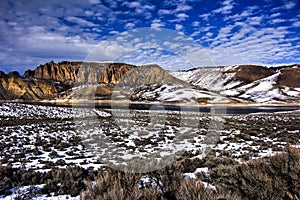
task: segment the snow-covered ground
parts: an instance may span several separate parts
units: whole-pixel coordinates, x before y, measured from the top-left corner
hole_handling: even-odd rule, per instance
[[[172,75],[177,78],[201,87],[207,89],[211,91],[220,91],[224,89],[230,89],[239,84],[240,82],[236,81],[229,84],[227,84],[235,75],[235,73],[228,73],[224,74],[223,72],[227,71],[229,72],[236,69],[239,66],[229,66],[225,67],[221,67],[205,68],[200,68],[192,70],[186,71],[176,71],[169,73]]]
[[[164,84],[162,85],[147,87],[142,87],[139,91],[135,93],[139,100],[153,101],[164,102],[168,103],[169,102],[186,103],[190,104],[207,103],[229,103],[232,101],[231,100],[221,95],[211,92],[197,89],[187,85],[180,85],[176,84],[172,85],[168,84]]]
[[[240,161],[274,155],[282,150],[288,142],[293,145],[299,144],[300,140],[299,113],[235,115],[222,115],[215,116],[210,113],[184,112],[160,110],[129,110],[86,108],[75,108],[9,103],[3,103],[0,107],[0,156],[1,166],[7,166],[10,162],[15,169],[22,166],[42,172],[46,172],[52,169],[51,165],[60,168],[77,165],[86,168],[93,167],[97,169],[104,165],[109,165],[114,167],[123,166],[130,166],[131,161],[147,162],[154,159],[158,162],[164,161],[176,153],[188,151],[196,157],[202,157],[211,150],[218,156],[235,158]]]

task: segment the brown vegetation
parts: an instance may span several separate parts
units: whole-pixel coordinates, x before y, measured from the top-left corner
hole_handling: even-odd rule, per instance
[[[88,189],[80,195],[84,199],[184,199],[279,199],[286,199],[295,200],[300,198],[300,183],[299,179],[300,173],[300,150],[288,147],[285,153],[279,154],[270,158],[253,160],[243,164],[240,164],[232,159],[228,158],[205,158],[203,161],[195,160],[199,165],[202,161],[202,166],[206,166],[210,168],[210,176],[206,177],[199,174],[197,179],[183,179],[183,171],[188,168],[184,167],[190,165],[193,160],[188,159],[176,162],[176,163],[161,170],[148,173],[147,176],[152,178],[153,183],[145,187],[136,187],[142,175],[132,173],[118,172],[110,169],[103,174],[99,174],[94,185],[87,181]],[[204,186],[202,180],[208,181],[217,187],[217,191]]]
[[[207,157],[203,159],[190,159],[186,158],[162,169],[144,174],[129,172],[118,171],[110,168],[106,168],[97,172],[89,170],[85,170],[79,167],[68,167],[65,169],[53,169],[46,173],[37,172],[33,170],[12,168],[12,166],[0,167],[0,195],[6,195],[10,194],[10,189],[26,185],[34,185],[46,183],[41,192],[32,186],[27,190],[22,193],[18,194],[18,198],[22,199],[22,195],[28,196],[31,190],[34,195],[42,194],[49,194],[53,191],[56,195],[65,194],[70,194],[74,196],[80,195],[82,199],[173,199],[181,199],[185,200],[198,199],[282,199],[297,200],[300,196],[300,149],[288,147],[285,152],[269,158],[254,160],[241,164],[230,158]],[[183,172],[192,172],[198,167],[209,167],[209,174],[198,173],[196,179],[190,179],[183,176]],[[216,186],[216,190],[204,185],[203,181]],[[143,181],[142,176],[148,177],[149,182]]]

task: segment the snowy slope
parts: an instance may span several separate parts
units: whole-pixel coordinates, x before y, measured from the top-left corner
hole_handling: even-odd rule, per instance
[[[282,74],[282,69],[278,69],[272,74],[251,82],[252,81],[246,81],[239,77],[243,66],[235,65],[237,66],[232,66],[209,68],[200,68],[187,71],[171,72],[172,75],[179,79],[183,80],[201,88],[207,89],[207,90],[215,92],[228,97],[232,97],[240,99],[242,101],[247,100],[253,102],[259,102],[278,103],[287,102],[300,103],[300,87],[292,87],[280,84],[280,77]],[[253,74],[249,73],[249,78]]]
[[[202,88],[207,89],[211,91],[219,91],[225,89],[230,89],[240,84],[242,82],[238,81],[234,81],[230,82],[235,76],[235,71],[238,66],[229,66],[225,67],[217,67],[203,68],[199,68],[194,70],[184,71],[175,72],[171,72],[171,75],[175,76],[177,78],[193,84],[194,85],[199,86]]]
[[[150,86],[141,88],[137,91],[136,91],[134,95],[135,99],[142,101],[154,101],[165,102],[174,103],[172,102],[181,103],[228,103],[232,101],[230,99],[215,93],[207,91],[197,89],[197,88],[190,87],[182,85],[174,84],[172,85],[168,84],[164,84],[162,85]]]

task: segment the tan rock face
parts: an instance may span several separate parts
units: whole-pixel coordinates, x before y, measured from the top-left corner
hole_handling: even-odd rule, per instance
[[[121,63],[83,63],[77,74],[77,76],[75,82],[80,84],[81,83],[94,83],[113,84],[118,84],[120,80],[121,77],[135,67],[134,65],[125,64]]]
[[[157,85],[164,84],[185,84],[184,82],[172,76],[166,71],[157,65],[143,65],[145,66],[140,66],[130,70],[120,79],[118,87],[136,88],[141,86],[144,85],[150,85],[159,84]]]
[[[82,62],[68,62],[64,61],[57,64],[52,61],[50,62],[39,66],[33,71],[29,70],[25,72],[24,76],[29,78],[30,77],[41,79],[58,81],[63,83],[71,81],[73,81],[76,79],[76,75],[79,69],[82,64]]]
[[[55,63],[52,61],[50,62],[39,66],[34,70],[27,70],[24,74],[24,76],[20,76],[18,72],[11,72],[7,74],[0,72],[0,99],[8,100],[17,99],[30,100],[47,99],[58,98],[60,92],[66,91],[68,89],[77,84],[84,84],[89,83],[94,84],[98,83],[107,84],[117,84],[123,75],[136,66],[120,63],[94,63],[72,62],[68,62],[64,61],[59,63]],[[107,96],[111,95],[112,87],[104,88],[97,90],[97,94]]]
[[[53,82],[45,80],[31,80],[18,76],[20,77],[9,77],[7,74],[6,76],[2,76],[0,79],[0,98],[3,100],[11,100],[15,99],[28,100],[51,99],[57,97],[58,93],[59,92],[63,89],[58,83],[54,84]]]

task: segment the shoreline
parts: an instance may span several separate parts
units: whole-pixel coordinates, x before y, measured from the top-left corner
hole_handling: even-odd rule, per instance
[[[152,102],[135,102],[120,100],[115,101],[107,100],[85,101],[58,101],[54,100],[32,101],[18,101],[0,101],[0,105],[3,103],[15,103],[36,105],[49,106],[62,107],[85,108],[96,109],[94,108],[103,109],[112,109],[135,110],[164,110],[168,111],[191,112],[207,113],[224,114],[248,114],[263,113],[261,114],[270,113],[300,113],[300,104],[292,103],[271,104],[261,103],[246,103],[210,104],[190,104],[174,103]]]
[[[300,110],[300,103],[259,103],[255,102],[239,103],[209,103],[203,104],[205,103],[198,104],[193,103],[191,104],[187,103],[153,102],[140,101],[114,100],[97,100],[93,101],[81,100],[44,100],[34,101],[12,100],[0,100],[0,103],[15,103],[34,104],[59,106],[76,107],[76,106],[83,107],[89,107],[93,105],[98,107],[105,106],[103,107],[112,106],[117,106],[117,107],[121,106],[135,105],[162,106],[166,106],[187,107],[200,108],[221,107],[219,108],[226,107],[234,108],[263,107],[299,107]]]

